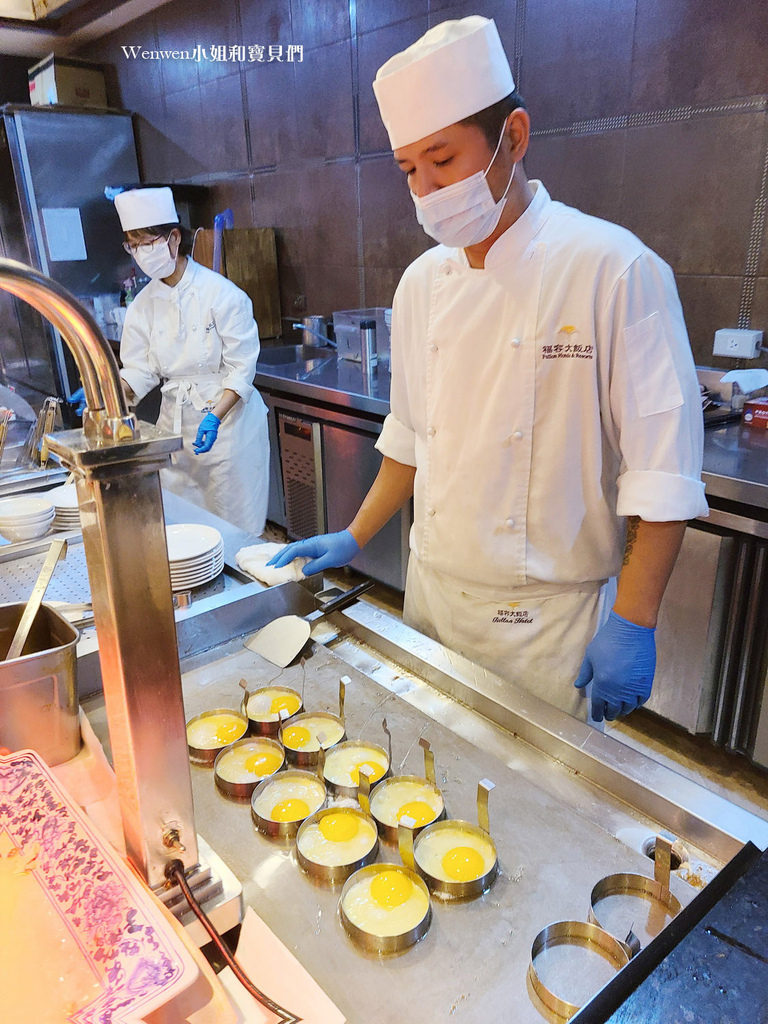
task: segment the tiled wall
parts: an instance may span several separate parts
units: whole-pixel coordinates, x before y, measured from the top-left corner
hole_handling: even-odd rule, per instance
[[[215,208],[233,207],[237,224],[277,227],[284,316],[331,312],[335,309],[389,303],[403,268],[430,243],[416,222],[404,180],[392,160],[370,85],[379,64],[441,20],[476,13],[495,18],[532,116],[534,135],[525,166],[530,177],[541,177],[554,197],[627,226],[670,262],[676,273],[697,362],[733,366],[710,355],[716,327],[749,325],[768,331],[768,231],[765,214],[768,156],[768,4],[745,0],[260,0],[174,0],[86,52],[91,57],[110,60],[116,69],[116,101],[136,112],[144,178],[212,183]],[[128,61],[120,51],[122,43],[155,50],[242,43],[264,45],[303,44],[304,62],[234,62]]]

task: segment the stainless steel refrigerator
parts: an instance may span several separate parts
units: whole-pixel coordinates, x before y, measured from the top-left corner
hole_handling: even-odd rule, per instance
[[[132,262],[122,248],[122,235],[113,205],[104,195],[104,186],[138,182],[139,175],[131,115],[123,112],[90,111],[77,108],[6,105],[0,109],[0,255],[38,268],[77,296],[92,310],[107,337],[117,338],[118,329],[108,314],[120,301],[121,283],[132,274]],[[32,400],[50,393],[67,399],[80,384],[75,366],[57,331],[27,304],[0,290],[0,376]]]

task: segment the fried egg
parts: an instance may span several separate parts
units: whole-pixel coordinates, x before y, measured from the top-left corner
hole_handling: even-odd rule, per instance
[[[338,808],[323,816],[316,822],[303,826],[297,840],[302,855],[313,862],[330,867],[340,866],[350,864],[363,858],[374,848],[377,840],[377,831],[373,823],[350,809]]]
[[[267,687],[254,693],[249,697],[246,708],[248,717],[256,721],[267,722],[277,722],[281,711],[287,711],[289,717],[295,715],[301,707],[301,696],[296,692],[287,688],[273,687]]]
[[[364,765],[370,769],[370,783],[374,783],[383,777],[389,766],[387,755],[368,744],[350,742],[331,751],[326,757],[324,773],[326,780],[336,785],[344,787],[358,787],[360,782],[359,771]]]
[[[293,750],[312,752],[319,751],[320,747],[317,737],[318,733],[322,733],[324,737],[323,746],[325,750],[339,742],[344,734],[344,727],[340,720],[334,718],[308,714],[303,716],[294,724],[289,724],[283,729],[282,738],[284,746]]]
[[[242,718],[233,713],[221,712],[196,719],[187,724],[186,730],[188,745],[197,749],[211,750],[224,747],[241,738],[246,732],[247,724]]]
[[[377,936],[392,936],[404,934],[418,925],[428,912],[429,899],[420,886],[413,883],[404,871],[393,865],[386,865],[374,874],[366,874],[350,887],[343,899],[342,906],[348,920],[362,930]]]
[[[300,821],[315,813],[322,805],[325,799],[325,788],[319,779],[314,779],[308,775],[304,777],[287,774],[275,777],[264,789],[252,803],[253,809],[262,818],[277,822],[291,822]]]
[[[374,817],[387,826],[396,827],[402,817],[410,817],[415,821],[416,827],[422,827],[435,821],[443,811],[444,803],[441,795],[425,783],[408,780],[391,779],[377,788],[371,796],[371,811]]]
[[[432,877],[442,881],[453,882],[474,881],[492,870],[496,860],[495,849],[489,837],[484,837],[455,825],[445,828],[438,828],[421,834],[415,850],[415,858],[419,867]]]
[[[283,763],[283,758],[273,745],[255,736],[220,755],[215,771],[222,780],[232,783],[244,783],[257,782],[277,772]]]

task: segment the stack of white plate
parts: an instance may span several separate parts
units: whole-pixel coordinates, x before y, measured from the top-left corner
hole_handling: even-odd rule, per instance
[[[45,535],[49,530],[54,519],[55,512],[53,503],[46,497],[13,497],[0,500],[0,534],[9,541],[14,542],[36,539]]]
[[[80,530],[80,520],[76,484],[66,484],[49,491],[46,495],[54,504],[55,514],[53,525],[54,530]]]
[[[194,524],[177,524],[166,527],[167,542],[172,588],[174,592],[179,592],[203,585],[214,579],[223,571],[224,563],[223,538],[219,531],[212,527]]]

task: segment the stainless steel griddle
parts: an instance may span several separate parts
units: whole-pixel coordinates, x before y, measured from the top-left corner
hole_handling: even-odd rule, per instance
[[[402,625],[399,620],[364,600],[330,620],[335,632],[327,648],[315,645],[306,664],[305,703],[307,710],[335,710],[340,675],[349,675],[345,717],[349,738],[375,738],[382,715],[387,717],[396,752],[393,774],[419,774],[422,758],[419,739],[426,736],[437,753],[437,782],[444,792],[448,817],[474,820],[477,779],[493,778],[493,831],[499,854],[499,875],[488,893],[471,903],[434,904],[430,932],[412,949],[385,960],[358,950],[344,932],[337,911],[340,890],[319,885],[299,869],[293,844],[257,834],[248,807],[235,805],[216,790],[211,769],[192,767],[197,827],[242,881],[245,898],[319,982],[353,1024],[388,1024],[407,1019],[534,1024],[542,1020],[525,987],[532,941],[545,925],[561,920],[588,920],[592,887],[604,876],[619,872],[652,874],[653,864],[642,852],[643,841],[666,829],[678,836],[690,859],[671,878],[671,890],[685,906],[698,891],[681,878],[683,872],[700,880],[710,876],[748,840],[768,845],[768,824],[651,760],[512,687]],[[276,669],[234,641],[185,660],[183,682],[186,717],[213,707],[239,707],[243,677],[251,688],[271,682],[301,689],[302,666],[292,664],[275,679]],[[379,859],[392,859],[392,850],[383,843]],[[288,608],[288,593],[269,595]]]

